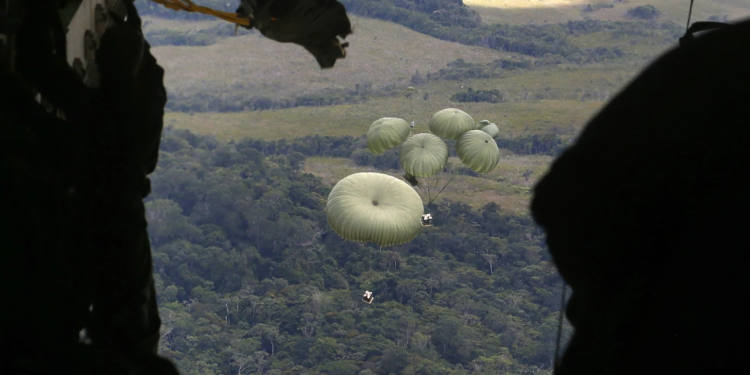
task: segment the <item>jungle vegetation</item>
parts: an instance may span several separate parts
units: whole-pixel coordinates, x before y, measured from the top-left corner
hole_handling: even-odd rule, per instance
[[[302,172],[307,154],[344,155],[352,149],[339,139],[315,139],[278,143],[247,139],[229,144],[183,130],[167,129],[162,143],[159,170],[152,176],[153,192],[146,203],[163,328],[160,352],[176,362],[183,374],[462,374],[529,373],[551,367],[561,289],[561,281],[546,251],[542,234],[528,216],[508,213],[491,203],[477,210],[459,201],[441,200],[428,209],[434,214],[434,225],[407,244],[385,248],[342,240],[329,229],[323,209],[330,188],[313,175]],[[360,301],[364,289],[374,291],[375,302],[369,305]]]

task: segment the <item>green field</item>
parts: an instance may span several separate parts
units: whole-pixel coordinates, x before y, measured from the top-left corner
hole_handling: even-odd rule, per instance
[[[455,175],[440,196],[453,200],[464,202],[476,208],[491,202],[495,202],[505,210],[521,213],[527,212],[530,189],[533,185],[546,171],[551,161],[551,157],[545,156],[519,156],[508,153],[504,153],[496,169],[481,178],[461,175]],[[324,183],[332,185],[352,173],[376,171],[373,167],[364,167],[358,166],[351,160],[347,158],[309,157],[305,163],[305,171],[321,177]],[[424,183],[434,184],[441,188],[448,182],[450,176],[445,175],[438,178],[419,180]],[[402,171],[390,170],[388,171],[379,171],[399,178],[403,175]],[[461,165],[459,160],[452,158],[450,162],[456,166]]]
[[[309,135],[340,136],[345,135],[360,136],[366,133],[371,123],[381,117],[398,117],[416,120],[415,132],[428,132],[427,122],[432,114],[446,107],[454,107],[464,110],[477,120],[488,119],[498,125],[503,133],[501,137],[517,136],[529,133],[546,132],[555,126],[571,136],[593,114],[603,105],[602,101],[554,100],[502,103],[452,103],[447,99],[424,101],[401,99],[379,98],[365,104],[324,107],[301,107],[279,110],[238,112],[232,113],[186,113],[172,112],[165,115],[165,123],[179,129],[189,129],[200,134],[212,134],[223,140],[253,138],[269,140],[303,137]]]

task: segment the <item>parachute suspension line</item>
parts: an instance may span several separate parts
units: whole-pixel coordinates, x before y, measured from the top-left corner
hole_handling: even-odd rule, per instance
[[[167,8],[177,11],[182,10],[188,12],[195,12],[213,16],[238,25],[249,26],[251,21],[249,18],[242,17],[235,13],[224,12],[201,6],[196,5],[190,0],[151,0],[151,1],[162,5]]]
[[[436,175],[430,178],[433,179],[426,182],[418,184],[417,187],[427,198],[427,204],[431,203],[437,198],[437,194],[434,198],[431,193],[438,189],[439,181],[440,183],[440,178]],[[432,189],[430,184],[432,181]],[[442,175],[442,172],[438,173]]]
[[[690,22],[693,6],[694,0],[691,0],[690,4],[689,11],[686,28],[686,34],[687,34],[689,30]]]
[[[437,185],[438,185],[440,179],[436,175],[434,179],[434,182],[432,188],[430,187],[429,182],[425,184],[425,188],[422,190],[426,193],[428,200],[428,204],[432,203],[435,200],[432,196],[432,192],[437,189]]]
[[[437,190],[438,188],[439,183],[441,179],[439,178],[435,178],[433,186],[430,191],[431,193]],[[429,203],[431,203],[437,198],[436,196],[434,197],[430,196],[430,200]],[[442,178],[442,175],[441,176]]]
[[[448,181],[443,186],[440,190],[435,197],[435,199],[446,189],[455,178],[456,176],[457,168],[455,163],[451,162],[450,166],[447,171],[447,173],[449,177]]]
[[[427,204],[433,203],[434,199],[431,195],[432,191],[436,190],[439,182],[439,179],[436,174],[435,176],[431,177],[434,179],[434,183],[432,189],[430,186],[430,182],[433,182],[429,180],[427,182],[421,183],[417,186],[422,193],[427,197]]]
[[[431,203],[438,198],[438,197],[453,180],[455,178],[455,174],[449,172],[450,176],[448,180],[442,188],[441,188],[430,202]]]
[[[556,345],[554,359],[554,369],[556,372],[559,368],[559,353],[561,341],[562,332],[564,316],[564,310],[566,299],[567,285],[563,279],[563,287],[561,301],[559,316],[558,327],[556,341]]]
[[[437,190],[439,183],[441,179],[435,178],[434,186],[432,190],[429,189],[429,185],[426,186],[426,192],[428,199],[428,204],[433,203],[446,188],[453,180],[455,176],[453,169],[454,166],[452,162],[449,168],[448,167],[446,174],[450,175],[447,181],[439,191],[432,197],[432,192]]]

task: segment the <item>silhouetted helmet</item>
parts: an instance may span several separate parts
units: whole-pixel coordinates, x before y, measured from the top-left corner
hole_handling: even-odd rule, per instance
[[[123,24],[111,27],[103,34],[100,46],[96,53],[96,60],[102,78],[109,79],[122,79],[135,77],[141,64],[144,48],[144,40],[140,31],[128,25]]]

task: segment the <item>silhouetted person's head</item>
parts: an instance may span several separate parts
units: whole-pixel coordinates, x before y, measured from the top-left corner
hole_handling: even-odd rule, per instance
[[[122,24],[111,27],[103,34],[100,46],[96,54],[96,59],[100,74],[102,86],[123,84],[135,79],[141,65],[143,57],[144,45],[144,40],[141,32],[129,25]]]

